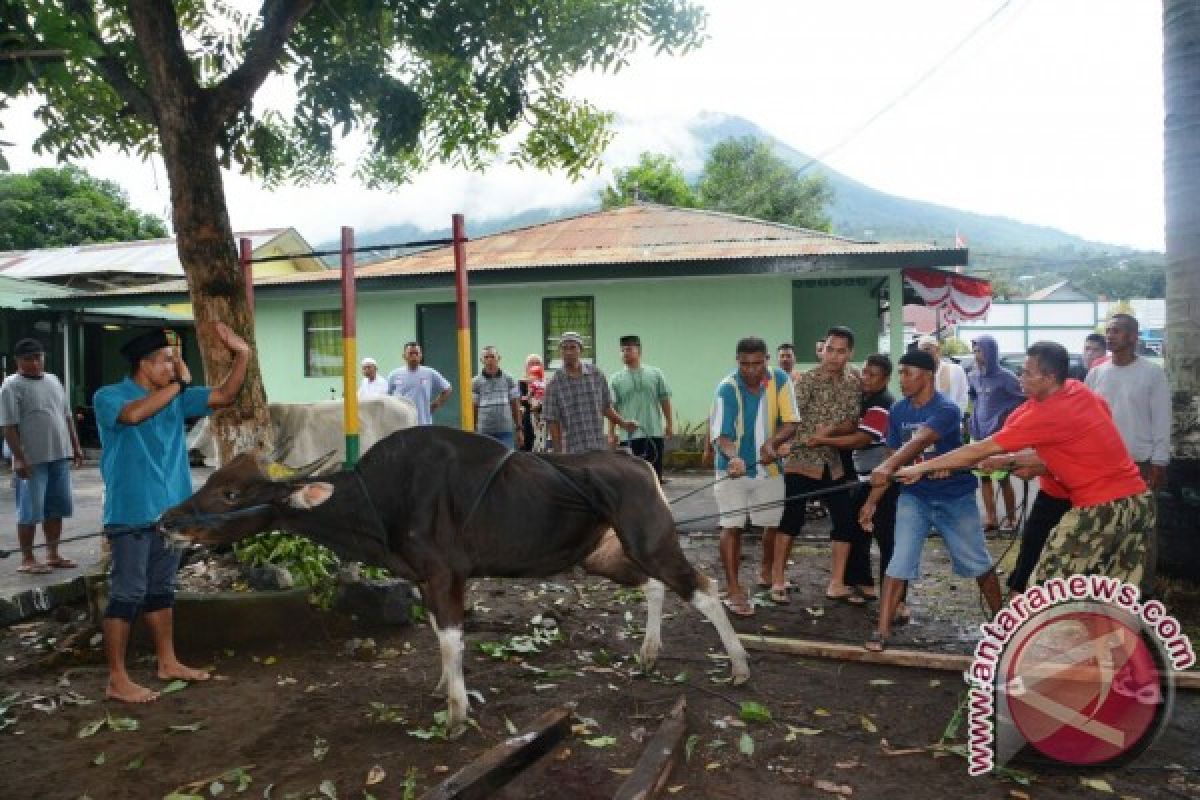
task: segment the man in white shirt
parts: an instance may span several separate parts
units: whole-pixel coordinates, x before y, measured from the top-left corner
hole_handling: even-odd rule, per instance
[[[1119,313],[1112,316],[1106,326],[1106,338],[1111,357],[1107,362],[1094,366],[1087,375],[1086,385],[1107,400],[1115,424],[1131,456],[1151,490],[1162,488],[1166,483],[1166,468],[1170,458],[1171,404],[1169,387],[1165,371],[1159,366],[1136,354],[1139,332],[1138,320],[1127,314]]]
[[[363,377],[357,392],[358,399],[362,400],[372,397],[388,395],[388,380],[378,375],[378,365],[375,359],[371,357],[365,357],[360,364]]]
[[[936,390],[955,403],[959,408],[961,413],[966,413],[969,400],[969,389],[966,374],[962,367],[948,358],[942,358],[940,344],[937,338],[931,335],[924,335],[918,341],[918,349],[930,353],[938,364],[935,380],[935,386]]]
[[[1106,326],[1105,336],[1110,356],[1108,361],[1092,366],[1084,383],[1107,401],[1115,425],[1130,455],[1152,493],[1167,486],[1166,471],[1170,456],[1170,437],[1172,418],[1170,394],[1166,373],[1162,368],[1136,353],[1139,336],[1139,324],[1133,316],[1122,313],[1112,314]],[[1143,593],[1152,592],[1157,563],[1157,531],[1151,530],[1147,536],[1145,564],[1142,586]]]

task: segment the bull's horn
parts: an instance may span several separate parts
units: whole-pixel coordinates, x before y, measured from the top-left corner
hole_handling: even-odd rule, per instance
[[[328,465],[337,455],[337,450],[331,450],[308,464],[295,468],[287,468],[292,472],[288,477],[290,480],[303,479],[313,476]]]

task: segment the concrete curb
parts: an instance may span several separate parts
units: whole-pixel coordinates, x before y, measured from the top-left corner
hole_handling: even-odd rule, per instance
[[[35,616],[62,606],[73,604],[86,598],[87,594],[84,575],[80,575],[72,579],[61,583],[30,588],[16,593],[7,598],[0,598],[0,627],[5,627],[22,622]]]

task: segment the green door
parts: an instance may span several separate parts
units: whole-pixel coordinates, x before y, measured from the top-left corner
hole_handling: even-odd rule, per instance
[[[461,427],[460,407],[462,392],[470,393],[470,386],[460,386],[457,344],[456,303],[417,304],[417,339],[422,348],[424,365],[435,369],[453,385],[454,390],[448,402],[433,414],[434,424],[452,427]],[[477,351],[476,334],[477,326],[475,302],[470,304],[471,340],[471,358],[470,371],[473,376],[476,371],[475,356]]]

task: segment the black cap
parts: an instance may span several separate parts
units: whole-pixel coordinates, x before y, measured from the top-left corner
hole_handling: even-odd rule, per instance
[[[14,354],[18,357],[35,355],[44,353],[45,349],[40,341],[32,338],[26,338],[18,341],[14,348]]]
[[[129,362],[135,368],[140,360],[163,348],[168,346],[167,329],[159,328],[147,331],[126,342],[120,349],[120,352]]]
[[[619,340],[620,346],[636,346],[641,347],[641,341],[639,336],[635,335],[627,335],[625,336],[621,336]]]
[[[906,365],[933,372],[937,371],[937,364],[932,354],[922,350],[915,350],[904,353],[899,360],[901,367]]]

